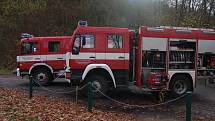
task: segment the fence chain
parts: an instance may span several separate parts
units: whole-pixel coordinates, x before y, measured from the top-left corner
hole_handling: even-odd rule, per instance
[[[106,98],[118,104],[123,105],[128,107],[143,108],[143,109],[145,108],[149,108],[156,107],[168,104],[179,100],[186,96],[186,94],[180,96],[174,99],[164,102],[156,104],[150,105],[143,105],[145,106],[140,105],[130,104],[119,101],[112,98],[108,96],[98,89],[93,86],[92,86],[93,88]],[[56,93],[60,94],[65,93],[63,94],[70,93],[76,92],[76,90],[69,91],[65,92],[61,92],[53,90],[46,88],[43,86],[38,82],[34,80],[33,81],[37,84],[44,90],[52,93]],[[82,90],[84,88],[89,84],[87,82],[86,84],[79,88],[78,90]],[[56,78],[54,80],[58,79],[58,78],[64,74],[65,72],[64,73],[60,75]]]
[[[44,90],[52,93],[63,94],[67,94],[76,92],[76,91],[80,91],[81,90],[87,86],[87,83],[81,87],[79,88],[78,89],[78,90],[75,89],[75,90],[64,92],[57,91],[49,89],[43,86],[37,81],[34,79],[33,78],[33,82],[35,82],[38,86],[39,84],[39,88],[40,87]],[[53,80],[53,81],[57,79],[64,74],[65,74],[65,70],[64,72]]]
[[[39,83],[36,81],[34,81],[35,83],[39,85],[39,87],[40,87],[44,90],[52,93],[61,94],[67,94],[71,93],[76,92],[76,89],[71,91],[63,92],[52,90],[47,88],[43,86]],[[86,84],[79,88],[78,87],[78,91],[79,91],[86,87],[87,86],[87,82]]]
[[[108,96],[98,89],[92,86],[94,89],[95,89],[102,95],[108,99],[112,101],[121,105],[127,106],[128,107],[143,108],[144,109],[145,108],[149,108],[156,107],[168,104],[169,103],[171,103],[177,101],[182,98],[186,96],[186,94],[180,96],[176,98],[165,102],[152,105],[147,105],[141,106],[143,105],[137,105],[125,103],[114,99]]]

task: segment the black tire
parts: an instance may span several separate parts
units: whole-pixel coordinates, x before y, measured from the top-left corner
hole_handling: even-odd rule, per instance
[[[170,84],[171,93],[174,97],[178,97],[186,93],[186,92],[191,90],[191,81],[188,77],[184,75],[185,76],[181,75],[177,75],[179,76],[174,77]]]
[[[33,80],[35,84],[35,85],[42,86],[46,86],[50,85],[50,84],[52,81],[53,76],[52,75],[49,70],[48,70],[44,68],[40,68],[33,70],[32,74]]]
[[[105,94],[107,93],[107,91],[108,85],[107,80],[104,76],[98,75],[92,75],[86,78],[88,79],[85,80],[85,84],[91,81],[92,83],[93,88],[92,86],[93,97],[96,98],[100,98],[104,96],[98,91],[100,91]],[[82,92],[82,95],[87,96],[88,94],[88,86],[84,87],[86,88],[83,88],[81,92]]]

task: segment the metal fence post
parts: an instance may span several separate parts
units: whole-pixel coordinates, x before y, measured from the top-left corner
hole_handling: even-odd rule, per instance
[[[188,91],[190,92],[185,93],[187,94],[186,97],[186,121],[191,121],[191,110],[192,106],[191,108],[192,100],[192,92]]]
[[[78,103],[78,92],[79,88],[80,87],[76,86],[76,103]]]
[[[31,75],[29,78],[29,98],[31,99],[32,98],[33,88],[33,79],[32,81],[33,77]]]
[[[88,111],[91,112],[92,112],[92,108],[93,104],[92,99],[92,82],[90,82],[92,81],[88,82]]]

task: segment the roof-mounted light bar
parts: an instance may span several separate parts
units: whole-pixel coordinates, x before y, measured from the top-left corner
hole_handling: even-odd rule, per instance
[[[32,38],[33,36],[33,35],[26,33],[22,33],[21,36],[21,38]]]
[[[81,19],[78,23],[78,26],[84,26],[82,27],[87,26],[88,26],[88,25],[87,21],[82,21]]]

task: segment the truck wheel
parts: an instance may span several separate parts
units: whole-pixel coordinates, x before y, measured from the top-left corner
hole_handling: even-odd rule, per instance
[[[33,79],[35,82],[34,83],[39,86],[41,86],[39,85],[45,86],[49,85],[52,80],[52,76],[50,72],[46,69],[42,68],[40,68],[35,70],[34,70],[32,74],[33,78]]]
[[[100,75],[93,75],[91,76],[86,79],[86,83],[91,81],[92,83],[93,88],[92,86],[93,97],[98,98],[100,98],[104,96],[98,91],[99,89],[102,93],[106,94],[107,92],[107,86],[108,88],[107,80],[106,78]],[[83,90],[84,95],[87,95],[88,87],[86,86]]]
[[[181,96],[182,95],[186,93],[186,92],[191,90],[191,84],[189,78],[188,78],[185,76],[179,75],[181,76],[175,76],[177,77],[173,78],[172,82],[170,84],[171,94],[175,97]]]

